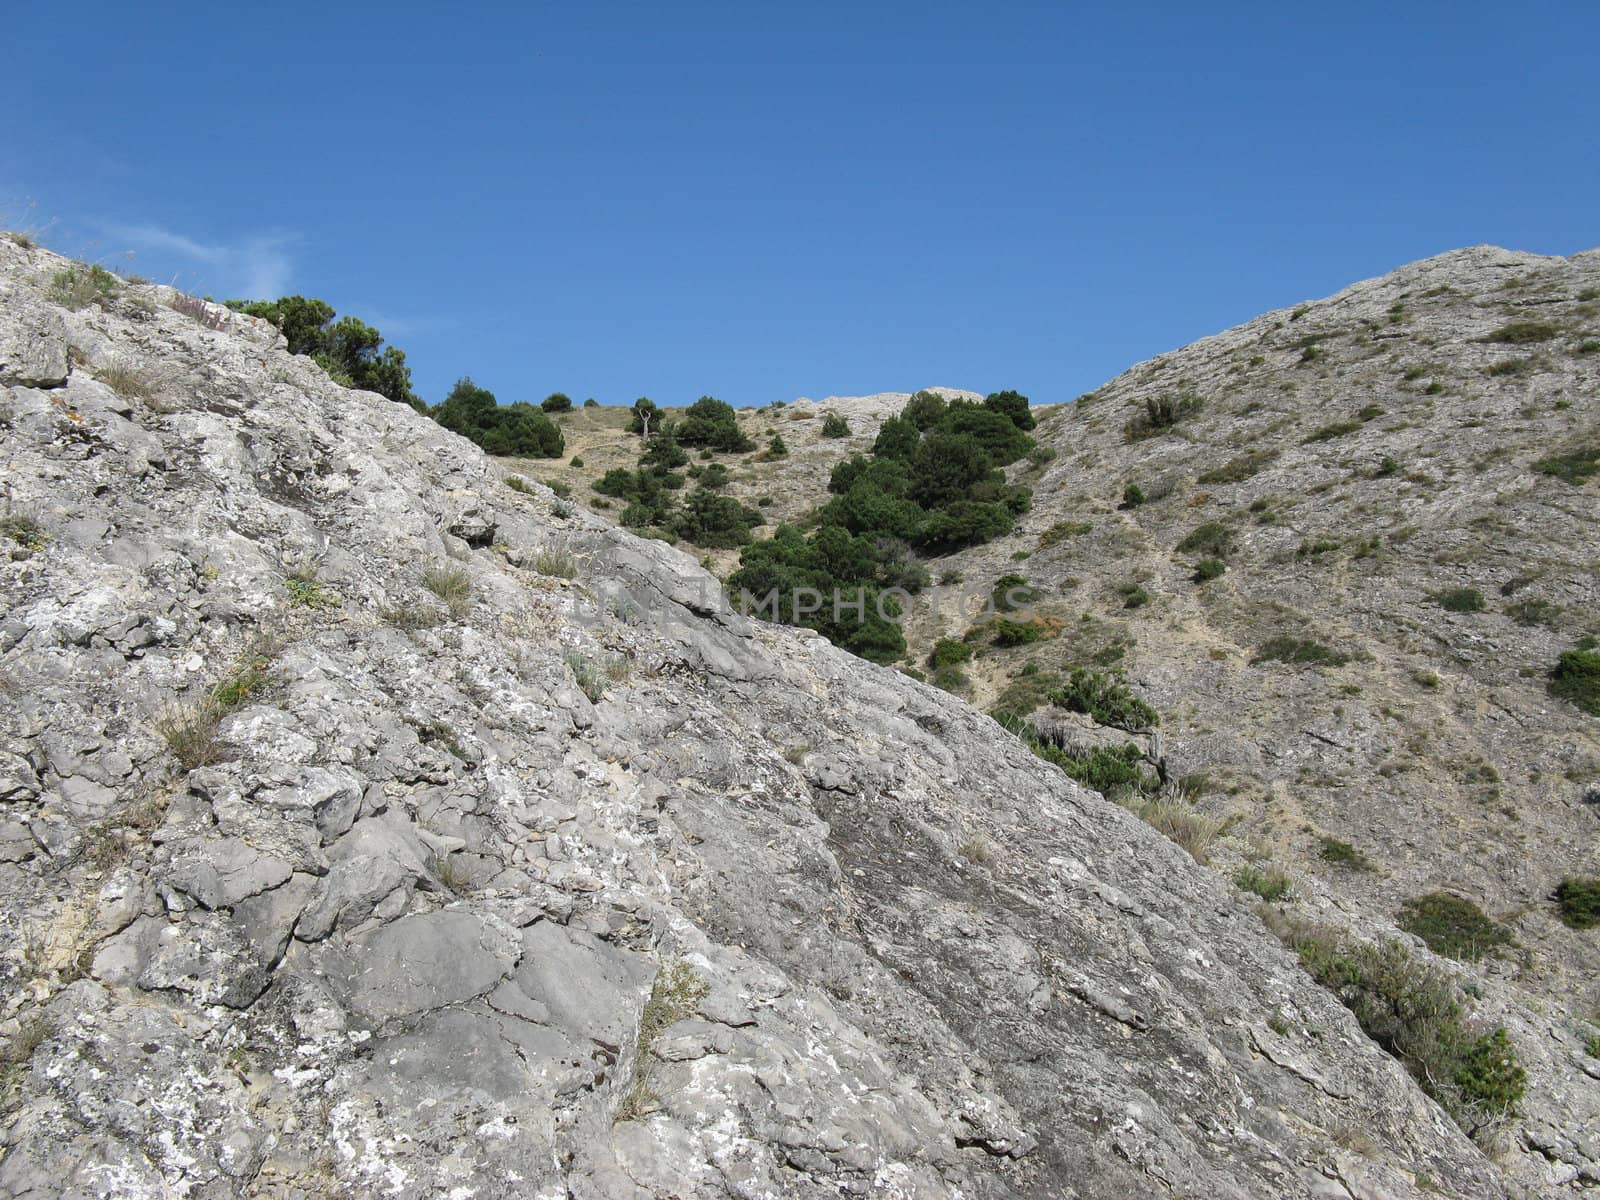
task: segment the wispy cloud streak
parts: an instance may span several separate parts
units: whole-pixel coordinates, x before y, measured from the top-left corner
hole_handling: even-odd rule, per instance
[[[199,283],[212,294],[253,298],[275,298],[289,291],[294,265],[290,251],[296,239],[288,234],[251,235],[233,243],[208,243],[156,225],[107,225],[105,234],[127,244],[136,252],[164,265],[169,263],[195,271]]]

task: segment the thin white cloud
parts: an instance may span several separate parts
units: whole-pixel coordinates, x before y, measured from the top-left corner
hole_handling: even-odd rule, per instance
[[[294,273],[290,249],[296,239],[286,234],[251,235],[231,244],[205,242],[155,225],[109,225],[104,227],[107,236],[128,244],[148,269],[144,273],[155,274],[170,266],[179,268],[180,285],[219,296],[274,299],[287,293]],[[193,283],[185,280],[190,271],[194,273]]]

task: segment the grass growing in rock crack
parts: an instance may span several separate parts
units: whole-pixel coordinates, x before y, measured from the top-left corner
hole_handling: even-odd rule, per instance
[[[567,663],[579,688],[592,703],[598,703],[610,685],[628,678],[630,670],[627,660],[619,657],[598,661],[582,654],[575,653],[567,656]]]
[[[121,396],[148,404],[157,399],[165,382],[157,373],[135,364],[119,361],[100,368],[95,372],[95,377]]]
[[[59,271],[52,277],[49,289],[50,297],[63,306],[75,311],[83,308],[92,303],[103,303],[115,297],[122,289],[122,282],[114,274],[97,264],[86,266],[74,266]]]
[[[1198,864],[1207,864],[1209,847],[1224,827],[1224,822],[1200,812],[1180,798],[1164,795],[1148,798],[1122,793],[1116,798],[1153,828],[1184,849]]]
[[[656,1062],[655,1045],[661,1034],[673,1024],[693,1017],[709,989],[705,983],[688,964],[680,960],[671,960],[661,965],[653,983],[650,995],[641,1013],[632,1078],[617,1110],[616,1119],[621,1122],[638,1119],[653,1110],[659,1101],[650,1086],[650,1079]]]
[[[223,718],[257,700],[277,683],[269,660],[263,656],[253,656],[239,665],[209,693],[198,700],[168,705],[155,721],[155,728],[184,769],[192,770],[215,763],[221,758],[223,745],[217,731]]]
[[[23,1021],[18,1031],[0,1050],[0,1113],[10,1113],[17,1105],[22,1084],[34,1053],[51,1035],[52,1029],[47,1018],[36,1015]]]
[[[440,565],[426,568],[422,576],[423,586],[444,602],[452,618],[459,620],[466,616],[471,610],[472,583],[469,574],[460,567]]]
[[[533,563],[534,568],[540,575],[571,579],[576,578],[579,573],[579,564],[577,558],[564,548],[556,547],[541,550],[535,557]]]
[[[339,607],[342,602],[339,596],[325,589],[318,580],[295,577],[285,578],[285,588],[289,592],[291,606],[314,609],[325,609]]]
[[[1234,877],[1234,883],[1242,889],[1253,893],[1266,901],[1276,901],[1288,894],[1291,889],[1291,882],[1287,874],[1279,868],[1259,868],[1252,865],[1247,865],[1240,868]]]

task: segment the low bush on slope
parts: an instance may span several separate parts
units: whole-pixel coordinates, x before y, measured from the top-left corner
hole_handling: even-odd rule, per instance
[[[1499,947],[1512,944],[1511,935],[1505,927],[1489,919],[1476,904],[1469,900],[1443,892],[1434,892],[1409,900],[1402,909],[1399,920],[1400,928],[1419,937],[1437,954],[1464,961],[1475,961]]]
[[[1514,1113],[1525,1092],[1526,1075],[1503,1028],[1483,1032],[1468,1025],[1455,989],[1446,975],[1413,957],[1398,941],[1368,944],[1324,928],[1290,924],[1279,931],[1314,979],[1335,993],[1356,1018],[1366,1034],[1405,1065],[1418,1082],[1469,1134],[1487,1130]]]
[[[1600,651],[1576,649],[1562,654],[1551,674],[1549,689],[1551,695],[1569,702],[1591,715],[1600,717]]]

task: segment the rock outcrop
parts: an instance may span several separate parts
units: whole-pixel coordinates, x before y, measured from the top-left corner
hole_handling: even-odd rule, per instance
[[[718,604],[715,581],[679,551],[617,531],[539,488],[517,492],[476,449],[401,405],[336,386],[259,321],[172,307],[160,290],[128,285],[74,311],[50,298],[63,259],[0,242],[7,554],[0,632],[0,909],[4,919],[4,1131],[0,1194],[13,1197],[756,1197],[1501,1197],[1499,1172],[1272,937],[1235,891],[1126,811],[1071,783],[967,704],[798,631],[749,623]]]

